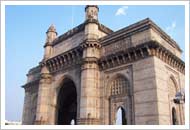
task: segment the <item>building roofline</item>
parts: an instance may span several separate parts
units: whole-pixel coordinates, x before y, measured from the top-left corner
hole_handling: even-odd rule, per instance
[[[153,28],[154,29],[160,34],[162,38],[168,42],[168,43],[176,48],[181,52],[182,52],[182,51],[177,43],[167,34],[158,26],[149,18],[145,18],[147,19],[144,19],[138,22],[128,26],[119,30],[114,32],[111,34],[99,39],[103,44],[105,42],[111,40],[117,37],[123,36],[124,33],[127,36],[134,34],[135,32],[139,32],[139,30],[144,29],[146,30],[147,29]]]
[[[41,68],[41,66],[39,65],[36,66],[30,69],[27,75],[27,76],[32,74],[40,72]]]
[[[161,37],[165,40],[172,46],[176,48],[181,52],[183,52],[182,51],[178,44],[166,33],[157,25],[149,18],[147,18],[140,21],[126,27],[114,32],[114,31],[104,25],[100,23],[96,20],[92,21],[86,21],[70,30],[56,38],[53,42],[53,46],[59,43],[78,33],[84,30],[86,24],[90,22],[98,24],[98,26],[99,30],[100,30],[108,35],[104,37],[99,39],[100,41],[104,43],[105,42],[114,39],[114,38],[122,36],[122,34],[128,35],[132,35],[133,33],[141,31],[141,29],[149,29],[151,28],[157,31]]]
[[[89,22],[98,24],[98,26],[99,30],[100,30],[105,33],[108,34],[112,33],[114,31],[104,25],[100,23],[96,20],[92,20],[94,21],[86,21],[70,30],[59,36],[54,40],[52,45],[54,46],[55,45],[61,42],[62,41],[63,41],[76,34],[77,33],[78,33],[84,30],[86,24],[90,23]]]
[[[77,33],[82,32],[80,31],[84,30],[85,24],[83,23],[79,25],[70,30],[59,36],[54,40],[52,45],[56,45],[56,44],[60,43],[60,42],[65,40]]]
[[[175,40],[174,40],[165,32],[154,22],[150,19],[148,17],[148,19],[150,23],[152,28],[153,26],[154,30],[155,28],[157,32],[158,31],[162,38],[169,42],[173,47],[173,45],[181,52],[182,52],[181,48],[179,46]]]

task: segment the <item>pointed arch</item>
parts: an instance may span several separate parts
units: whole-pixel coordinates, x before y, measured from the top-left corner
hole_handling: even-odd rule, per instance
[[[179,86],[174,76],[172,75],[170,75],[169,79],[169,83],[170,83],[174,84],[171,86],[175,88],[172,89],[175,89],[176,92],[179,91]],[[169,85],[169,87],[170,87],[170,86]]]
[[[115,110],[117,110],[116,113],[115,117],[116,115],[116,123],[115,121],[116,125],[127,125],[126,111],[122,106],[120,106]]]
[[[56,120],[56,124],[61,125],[70,125],[72,120],[74,120],[74,122],[76,122],[77,112],[77,93],[76,86],[73,80],[68,76],[64,76],[63,78],[62,76],[62,81],[57,89],[57,99]]]
[[[57,93],[58,93],[60,89],[66,80],[70,80],[73,81],[74,85],[76,86],[75,80],[74,80],[72,76],[68,75],[65,75],[61,76],[61,77],[58,81],[56,85],[57,87],[58,85],[57,89]]]
[[[110,124],[115,124],[116,118],[115,114],[116,115],[118,108],[122,107],[121,109],[123,116],[123,124],[131,124],[133,123],[133,119],[134,113],[132,112],[133,107],[132,92],[129,80],[128,79],[124,74],[117,73],[113,77],[112,76],[108,82],[108,87],[109,89],[107,90],[109,94],[106,95],[109,95],[108,101],[109,99],[109,111],[110,121],[109,119]]]
[[[173,100],[175,98],[176,94],[180,89],[180,88],[174,76],[172,75],[170,75],[168,81],[168,94],[169,104],[170,120],[171,124],[176,125],[179,123],[177,122],[181,120],[180,113],[181,113],[180,106],[175,104]]]

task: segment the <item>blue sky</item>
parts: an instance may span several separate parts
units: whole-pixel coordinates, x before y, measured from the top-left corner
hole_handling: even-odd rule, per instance
[[[50,25],[53,24],[55,25],[59,36],[60,35],[72,28],[84,22],[84,7],[86,6],[17,6],[9,6],[11,5],[5,7],[5,17],[6,23],[5,27],[6,31],[5,35],[6,47],[5,45],[6,55],[6,78],[5,76],[6,81],[5,88],[6,92],[5,103],[5,116],[6,120],[13,120],[17,121],[21,120],[22,116],[23,103],[24,99],[24,90],[21,85],[25,84],[27,79],[26,75],[29,69],[37,65],[42,60],[44,48],[43,47],[46,37],[45,33]],[[148,17],[150,18],[176,41],[182,49],[184,51],[185,44],[184,41],[185,32],[184,31],[185,18],[184,14],[184,6],[128,6],[119,5],[115,6],[108,6],[100,5],[99,20],[100,22],[115,31],[122,28]],[[182,57],[184,60],[184,52]]]

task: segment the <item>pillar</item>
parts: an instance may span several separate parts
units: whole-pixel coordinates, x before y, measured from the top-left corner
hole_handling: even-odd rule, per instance
[[[78,124],[85,125],[85,124],[90,125],[96,124],[96,125],[100,124],[100,88],[99,90],[100,84],[100,72],[98,64],[98,60],[100,57],[100,45],[98,41],[98,18],[97,20],[98,7],[94,5],[88,5],[90,6],[86,6],[85,11],[86,11],[85,40],[83,44],[82,42],[83,54],[83,62],[81,68],[81,88],[80,109],[80,117],[78,121]]]

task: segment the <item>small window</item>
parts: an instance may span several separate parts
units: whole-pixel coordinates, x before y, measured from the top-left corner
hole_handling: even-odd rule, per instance
[[[123,77],[121,76],[119,76],[111,82],[111,95],[118,95],[126,93],[128,85],[128,84],[127,80]]]

